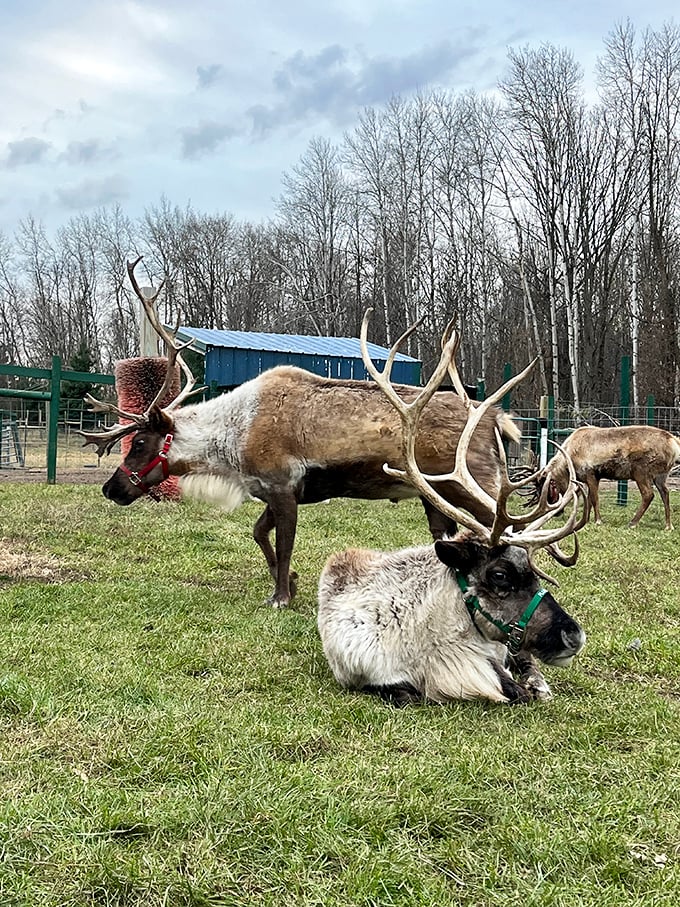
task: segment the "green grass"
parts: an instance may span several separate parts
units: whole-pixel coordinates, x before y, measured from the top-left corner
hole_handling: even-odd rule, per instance
[[[556,905],[560,907],[675,907],[680,901],[680,509],[673,494],[675,533],[664,533],[658,500],[635,532],[624,528],[636,500],[625,511],[604,496],[604,526],[584,529],[579,565],[559,572],[558,598],[589,632],[587,648],[570,669],[546,669],[554,701],[514,708],[475,703],[395,710],[372,698],[339,690],[323,659],[315,624],[316,583],[326,556],[351,544],[392,548],[428,540],[418,504],[340,502],[302,509],[294,561],[302,579],[293,610],[278,612],[264,605],[272,585],[251,535],[255,504],[226,517],[201,506],[143,503],[117,509],[93,487],[0,485],[0,571],[0,712],[0,903],[2,907],[278,905],[333,907]]]

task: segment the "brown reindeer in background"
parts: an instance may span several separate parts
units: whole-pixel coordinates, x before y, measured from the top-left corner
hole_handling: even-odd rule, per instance
[[[634,529],[654,498],[653,485],[657,488],[664,506],[666,530],[672,529],[669,492],[665,482],[669,473],[680,461],[680,439],[665,430],[644,425],[603,428],[587,426],[576,429],[564,442],[562,449],[571,458],[578,481],[586,483],[588,490],[588,506],[593,510],[596,523],[601,523],[598,489],[600,479],[621,480],[635,480],[643,500],[628,526]],[[546,464],[544,481],[553,482],[558,491],[564,491],[568,482],[565,458],[559,453]]]
[[[141,293],[133,273],[138,260],[127,264],[130,280],[157,332],[168,344],[169,368],[179,361],[187,381],[177,400],[161,410],[158,405],[162,392],[143,414],[128,413],[88,396],[94,409],[127,420],[100,431],[83,433],[87,444],[95,444],[100,455],[106,454],[121,437],[135,432],[128,456],[103,487],[104,496],[121,505],[131,504],[169,475],[183,476],[183,491],[228,500],[231,509],[252,496],[266,505],[254,528],[254,538],[264,555],[276,586],[270,600],[275,607],[286,607],[295,592],[297,575],[290,570],[299,505],[337,497],[398,500],[421,496],[433,538],[455,530],[455,517],[444,515],[422,491],[402,476],[384,472],[383,464],[404,468],[400,417],[375,382],[328,379],[291,366],[274,367],[223,396],[179,408],[193,390],[194,380],[171,333],[161,325],[154,304],[159,291],[149,300]],[[519,431],[509,416],[494,404],[526,375],[525,369],[475,410],[476,429],[468,444],[467,466],[482,494],[473,493],[455,477],[439,482],[439,496],[469,511],[482,525],[492,525],[504,472],[495,435],[518,441]],[[440,363],[427,386],[428,406],[422,413],[414,443],[418,462],[425,473],[445,473],[451,466],[461,434],[467,423],[469,406],[457,393],[436,392],[447,371],[458,339],[446,336]],[[407,404],[416,399],[423,389],[397,385],[392,393]],[[391,368],[399,346],[417,325],[409,329],[390,352],[386,368]],[[362,326],[362,345],[366,348],[368,313]]]

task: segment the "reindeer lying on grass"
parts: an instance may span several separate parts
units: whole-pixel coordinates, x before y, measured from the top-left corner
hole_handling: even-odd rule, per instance
[[[403,467],[400,419],[374,382],[326,379],[292,366],[279,366],[215,399],[179,408],[194,391],[194,380],[171,333],[160,323],[154,304],[161,288],[148,300],[139,288],[133,272],[139,260],[127,264],[130,281],[156,331],[165,340],[168,351],[168,379],[144,414],[130,413],[87,396],[94,410],[116,416],[120,421],[106,430],[83,433],[87,444],[95,444],[101,457],[122,437],[135,432],[128,456],[103,487],[104,496],[121,505],[133,503],[170,474],[187,478],[186,492],[218,494],[234,508],[251,496],[264,501],[265,509],[255,525],[253,535],[265,558],[276,587],[269,601],[276,607],[286,607],[295,593],[297,576],[290,569],[299,505],[337,497],[402,500],[422,493],[400,475],[383,472],[384,462]],[[492,525],[501,478],[501,464],[495,441],[496,431],[509,440],[519,440],[519,432],[509,416],[493,404],[481,410],[476,434],[469,444],[469,468],[482,493],[475,496],[456,481],[443,481],[440,486],[441,497],[466,509],[485,525]],[[429,472],[444,472],[451,463],[468,414],[463,399],[451,392],[436,393],[448,366],[445,354],[428,385],[430,402],[420,421],[415,444],[419,463]],[[432,535],[437,538],[455,530],[455,523],[422,495]],[[178,362],[187,378],[180,396],[162,410],[158,407]],[[393,393],[408,403],[418,396],[419,388],[396,385]],[[502,389],[504,393],[524,377],[522,372]],[[365,350],[368,312],[362,327],[362,343]],[[452,351],[452,339],[447,340],[444,351]],[[397,348],[390,353],[390,368]],[[416,329],[414,325],[399,342]],[[275,546],[269,539],[274,530]]]
[[[643,499],[628,526],[635,528],[653,500],[654,495],[653,486],[657,488],[664,506],[666,530],[672,529],[670,501],[666,480],[670,471],[680,463],[680,439],[664,430],[646,424],[604,428],[587,426],[576,429],[566,440],[561,448],[572,460],[577,479],[585,483],[588,489],[588,507],[593,509],[596,524],[601,524],[598,488],[601,479],[622,480],[633,479],[636,483]],[[559,453],[547,463],[541,482],[553,482],[558,491],[563,492],[569,481],[565,458]]]
[[[511,516],[506,505],[512,492],[535,481],[536,474],[513,484],[504,472],[491,529],[477,521],[468,513],[444,500],[433,488],[433,483],[455,481],[471,495],[485,496],[467,468],[468,449],[486,403],[475,409],[460,389],[469,417],[459,439],[453,472],[447,476],[423,475],[417,462],[414,441],[419,417],[432,392],[426,389],[418,399],[406,405],[389,383],[388,367],[382,375],[365,363],[402,418],[404,471],[385,466],[386,473],[410,481],[419,492],[450,519],[467,528],[453,537],[428,546],[386,553],[353,548],[329,558],[319,582],[318,626],[326,658],[337,681],[344,687],[374,693],[397,704],[426,700],[442,703],[459,699],[481,698],[497,702],[515,703],[550,698],[550,689],[531,656],[553,665],[568,665],[586,642],[583,630],[539,584],[538,575],[548,578],[533,563],[532,550],[545,548],[563,563],[576,563],[578,546],[570,560],[559,550],[558,542],[581,528],[586,518],[585,506],[579,519],[579,502],[583,497],[568,456],[563,456],[568,477],[566,492],[550,505],[545,490],[532,512]],[[551,530],[543,527],[549,519],[563,512],[568,505],[572,512],[564,524]],[[505,464],[501,435],[497,434],[498,457]],[[450,371],[456,387],[461,386],[452,359]]]

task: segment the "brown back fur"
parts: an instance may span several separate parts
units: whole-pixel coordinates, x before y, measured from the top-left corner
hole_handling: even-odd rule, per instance
[[[400,418],[379,388],[373,382],[328,380],[293,367],[281,367],[263,374],[257,419],[249,431],[243,455],[243,470],[257,474],[276,473],[287,460],[301,458],[308,464],[322,466],[328,477],[337,475],[344,496],[375,498],[413,496],[413,488],[388,477],[382,468],[385,463],[397,468],[402,467]],[[466,420],[465,406],[457,393],[437,392],[424,411],[419,426],[416,454],[422,472],[433,474],[447,472],[453,468],[456,447]],[[499,462],[494,430],[497,425],[506,438],[517,441],[521,433],[508,416],[497,409],[483,419],[471,442],[468,461],[470,472],[492,496],[498,488]],[[396,391],[407,401],[414,399],[420,389],[396,384]],[[334,496],[331,488],[326,496]]]

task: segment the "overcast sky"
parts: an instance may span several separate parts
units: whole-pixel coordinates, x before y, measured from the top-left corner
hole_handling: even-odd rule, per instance
[[[490,90],[504,71],[508,47],[551,43],[571,50],[590,77],[605,36],[628,17],[639,31],[678,19],[676,0],[486,0],[262,0],[0,0],[0,231],[10,234],[29,213],[53,230],[74,215],[117,203],[133,218],[165,195],[171,203],[209,213],[230,212],[240,219],[259,221],[272,216],[282,174],[296,163],[315,134],[339,141],[365,106],[380,106],[392,96],[433,88]]]

